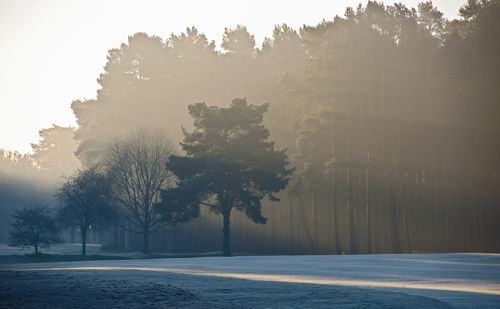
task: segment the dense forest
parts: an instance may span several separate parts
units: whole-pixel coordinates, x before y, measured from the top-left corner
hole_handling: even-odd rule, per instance
[[[264,202],[263,209],[267,224],[253,224],[243,213],[233,212],[231,243],[234,253],[367,253],[500,251],[500,105],[500,0],[469,0],[459,11],[460,18],[448,21],[431,2],[423,2],[413,9],[401,4],[387,5],[371,1],[356,8],[347,8],[344,15],[296,30],[284,24],[275,26],[272,36],[259,45],[243,25],[225,31],[219,48],[194,27],[165,39],[144,33],[136,33],[118,48],[109,50],[108,60],[98,80],[100,86],[95,99],[73,101],[71,105],[77,120],[78,129],[55,127],[39,131],[43,141],[33,146],[33,156],[4,152],[0,157],[0,241],[5,241],[7,218],[13,209],[41,202],[55,205],[53,191],[61,175],[70,175],[79,166],[88,167],[102,161],[109,146],[118,138],[138,129],[159,129],[166,133],[177,153],[184,153],[179,144],[185,132],[194,129],[187,107],[197,101],[218,107],[228,106],[234,98],[245,98],[251,104],[270,104],[263,121],[277,147],[285,151],[294,170],[287,187],[278,194],[280,202]],[[197,219],[172,226],[150,237],[152,251],[197,252],[221,251],[222,219],[203,206]],[[116,226],[99,231],[99,239],[109,248],[142,248],[143,237]]]

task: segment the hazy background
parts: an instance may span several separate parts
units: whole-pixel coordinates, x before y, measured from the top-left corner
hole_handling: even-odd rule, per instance
[[[245,25],[249,32],[255,36],[256,46],[260,47],[265,37],[271,37],[274,25],[285,23],[296,30],[304,25],[316,25],[324,19],[332,20],[335,15],[343,16],[346,6],[356,7],[360,2],[356,0],[324,1],[238,1],[232,0],[214,1],[26,1],[0,0],[0,65],[2,69],[0,76],[0,148],[25,153],[32,151],[29,143],[36,143],[39,139],[38,129],[51,127],[53,123],[62,126],[77,126],[70,104],[74,99],[95,98],[98,87],[96,79],[103,70],[108,49],[119,47],[132,33],[143,32],[165,38],[185,31],[186,27],[194,26],[219,48],[225,27],[234,29],[237,24]],[[450,19],[456,18],[459,7],[465,2],[460,0],[438,0],[432,2]],[[409,7],[416,7],[419,1],[399,1]]]
[[[438,2],[395,4],[344,2],[329,7],[309,2],[303,6],[285,3],[253,3],[251,8],[239,2],[206,6],[189,3],[183,7],[112,3],[76,7],[61,3],[40,2],[3,5],[2,32],[2,61],[0,139],[0,242],[6,241],[12,211],[42,203],[56,209],[54,190],[78,167],[88,167],[102,160],[111,141],[136,129],[161,129],[175,146],[182,138],[181,125],[189,130],[193,122],[187,111],[190,104],[201,102],[223,108],[235,98],[246,98],[250,104],[269,103],[269,109],[263,121],[278,149],[285,149],[295,172],[279,203],[263,202],[263,215],[269,219],[267,225],[256,225],[238,211],[231,216],[234,252],[257,253],[291,253],[484,252],[500,251],[500,207],[500,110],[498,106],[500,71],[498,31],[500,27],[500,0],[470,1],[461,9],[461,17],[454,17],[459,7],[447,9]],[[211,252],[220,250],[221,219],[204,208],[200,218],[155,235],[150,244],[153,251],[182,252]],[[142,238],[116,226],[91,237],[91,241],[116,249],[141,248]]]

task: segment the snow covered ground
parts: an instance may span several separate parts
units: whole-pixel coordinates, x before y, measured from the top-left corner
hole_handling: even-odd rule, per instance
[[[0,269],[0,276],[5,277],[0,282],[0,305],[13,305],[14,299],[28,299],[42,295],[50,302],[53,298],[57,305],[78,297],[79,301],[66,304],[76,308],[89,308],[89,301],[93,301],[96,307],[110,307],[114,304],[127,307],[188,307],[201,308],[210,307],[243,308],[266,307],[387,308],[500,308],[500,254],[439,254],[389,255],[322,256],[253,256],[186,258],[143,260],[98,261],[4,265]],[[87,306],[79,307],[83,292],[87,299]],[[22,300],[18,307],[23,308]],[[80,287],[74,290],[71,286]],[[108,300],[115,299],[115,303]]]

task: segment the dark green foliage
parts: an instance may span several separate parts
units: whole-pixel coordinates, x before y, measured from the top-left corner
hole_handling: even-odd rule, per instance
[[[61,206],[58,212],[58,216],[59,220],[63,226],[79,230],[81,234],[82,250],[82,255],[86,256],[86,238],[88,230],[104,226],[104,224],[111,222],[115,219],[115,214],[110,205],[110,192],[111,184],[109,178],[101,172],[97,166],[93,166],[84,170],[78,170],[76,174],[66,179],[66,180],[59,189],[56,196]]]
[[[199,214],[199,205],[206,205],[214,212],[224,217],[223,240],[223,255],[230,255],[229,230],[230,211],[234,208],[240,211],[244,211],[247,217],[256,223],[265,224],[267,219],[261,215],[261,200],[267,195],[274,199],[271,195],[285,188],[292,170],[287,168],[288,163],[285,151],[275,151],[273,142],[268,141],[269,133],[262,123],[268,104],[257,106],[247,104],[246,99],[234,99],[229,108],[220,108],[198,103],[189,106],[189,112],[194,121],[194,129],[191,133],[184,129],[184,139],[181,144],[187,157],[171,156],[166,167],[178,177],[178,187],[162,191],[162,201],[157,208],[170,220],[184,221]]]
[[[9,246],[25,247],[30,246],[34,248],[35,255],[39,253],[39,248],[43,247],[47,247],[52,244],[60,242],[57,226],[53,218],[49,217],[49,209],[45,206],[35,206],[37,207],[26,208],[14,212],[13,216],[14,221],[10,235]]]

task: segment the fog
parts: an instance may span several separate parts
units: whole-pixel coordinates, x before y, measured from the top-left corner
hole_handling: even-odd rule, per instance
[[[391,5],[369,2],[356,8],[346,8],[345,16],[323,21],[319,25],[292,29],[285,24],[275,26],[272,36],[257,47],[254,37],[243,25],[225,29],[220,47],[206,38],[201,29],[191,28],[165,38],[145,33],[131,34],[126,43],[109,50],[95,99],[77,99],[70,104],[77,120],[77,129],[56,126],[40,131],[42,141],[33,147],[33,155],[3,154],[0,169],[0,208],[2,215],[0,241],[5,242],[9,215],[13,210],[42,202],[56,208],[53,193],[63,179],[80,167],[86,168],[102,161],[109,146],[116,139],[138,129],[162,130],[176,146],[184,138],[182,128],[193,129],[187,106],[200,101],[212,106],[228,106],[234,98],[246,98],[250,104],[270,103],[264,123],[278,149],[285,149],[295,171],[286,189],[279,193],[280,202],[264,202],[263,212],[268,224],[254,224],[241,213],[233,212],[231,241],[235,253],[347,253],[499,251],[500,153],[499,124],[500,39],[500,4],[494,0],[463,5],[458,19],[448,21],[429,1],[411,9],[399,4]],[[202,208],[200,217],[153,236],[150,244],[153,251],[184,252],[221,251],[221,218]],[[141,237],[116,226],[100,232],[98,241],[110,248],[142,248]]]

